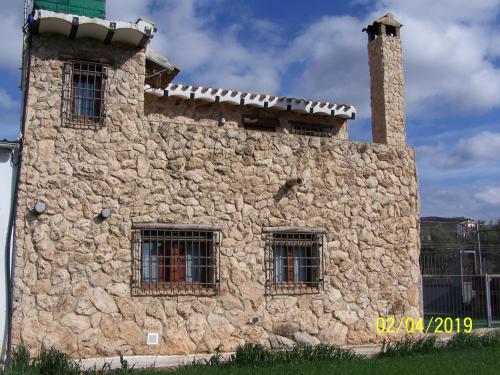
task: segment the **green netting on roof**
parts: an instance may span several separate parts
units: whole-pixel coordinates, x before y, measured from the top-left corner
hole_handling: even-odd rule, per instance
[[[94,17],[105,19],[106,17],[106,0],[34,0],[34,9],[43,9],[63,13],[79,15],[81,16]]]

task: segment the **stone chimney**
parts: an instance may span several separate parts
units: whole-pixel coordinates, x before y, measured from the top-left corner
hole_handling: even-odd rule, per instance
[[[404,83],[400,34],[401,24],[395,20],[392,14],[388,13],[363,30],[367,32],[368,38],[369,67],[371,83],[372,134],[374,142],[395,146],[405,146]]]

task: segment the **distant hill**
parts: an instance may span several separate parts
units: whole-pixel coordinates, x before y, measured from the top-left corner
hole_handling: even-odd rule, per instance
[[[428,216],[426,217],[422,217],[420,218],[421,222],[434,222],[453,223],[459,223],[469,219],[470,218],[462,217],[450,217],[452,218],[444,217],[432,216]]]

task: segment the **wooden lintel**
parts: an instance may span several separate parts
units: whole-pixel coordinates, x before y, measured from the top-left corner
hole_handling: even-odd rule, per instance
[[[326,228],[320,227],[316,228],[306,227],[286,227],[282,226],[284,227],[263,227],[262,231],[264,232],[262,233],[296,233],[317,234],[326,234],[327,232]]]
[[[222,231],[222,225],[212,224],[183,224],[161,223],[132,223],[132,229],[163,229],[167,230],[169,229],[173,230],[186,231]]]

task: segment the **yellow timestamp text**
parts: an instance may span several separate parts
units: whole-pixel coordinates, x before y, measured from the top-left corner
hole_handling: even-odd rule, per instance
[[[471,317],[462,318],[440,317],[432,317],[428,319],[421,318],[405,317],[398,319],[395,317],[380,317],[376,319],[376,333],[396,334],[403,332],[410,334],[415,332],[426,333],[470,333],[473,329],[473,321]]]

